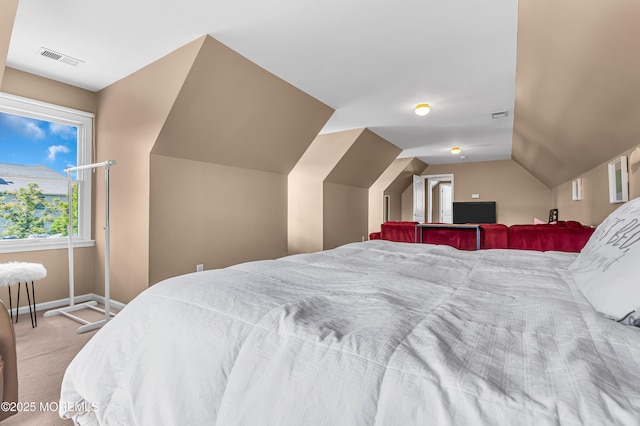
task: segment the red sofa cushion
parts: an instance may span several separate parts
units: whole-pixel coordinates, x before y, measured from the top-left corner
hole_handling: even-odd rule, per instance
[[[596,228],[581,225],[576,222],[559,224],[523,225],[513,225],[509,227],[509,248],[512,249],[546,251],[580,252]]]
[[[481,224],[481,249],[504,249],[508,248],[509,233],[509,229],[506,225],[500,224]]]
[[[381,225],[381,239],[384,240],[399,242],[408,242],[412,243],[416,241],[415,226],[418,222],[397,221],[399,222],[386,222]]]

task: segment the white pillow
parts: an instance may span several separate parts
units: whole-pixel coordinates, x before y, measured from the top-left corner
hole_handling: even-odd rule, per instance
[[[618,208],[607,217],[596,229],[585,246],[570,267],[573,278],[580,290],[596,311],[618,320],[623,318],[640,306],[640,196]]]

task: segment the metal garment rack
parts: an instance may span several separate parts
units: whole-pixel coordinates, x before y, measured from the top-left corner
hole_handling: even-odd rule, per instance
[[[69,273],[69,306],[48,311],[43,314],[44,318],[56,315],[61,315],[83,324],[77,330],[78,334],[99,328],[108,322],[115,314],[110,311],[110,235],[109,212],[109,201],[110,167],[117,163],[113,160],[104,162],[68,168],[64,170],[68,176],[68,223],[67,227],[68,233]],[[105,281],[104,285],[105,299],[104,309],[98,308],[96,301],[91,301],[78,304],[75,304],[74,273],[73,225],[73,208],[72,204],[73,184],[71,172],[75,171],[98,168],[99,167],[105,167],[106,198],[105,231]],[[70,313],[79,310],[87,308],[104,313],[105,317],[103,321],[91,322]]]

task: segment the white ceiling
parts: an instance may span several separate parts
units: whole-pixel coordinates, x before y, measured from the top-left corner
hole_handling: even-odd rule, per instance
[[[366,127],[404,150],[400,157],[417,157],[430,164],[510,158],[515,94],[516,42],[518,3],[511,0],[327,0],[323,1],[297,0],[155,0],[58,0],[54,1],[20,0],[7,60],[8,66],[94,91],[100,90],[204,34],[208,34],[254,62],[335,109],[323,133]],[[37,55],[41,46],[85,62],[75,67]],[[430,103],[433,111],[425,117],[414,116],[413,107],[420,102]],[[460,145],[465,159],[449,154],[449,148]],[[493,120],[491,112],[508,110],[508,118]]]

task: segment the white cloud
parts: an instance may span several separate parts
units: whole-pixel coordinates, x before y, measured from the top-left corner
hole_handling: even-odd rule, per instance
[[[7,119],[10,124],[21,132],[27,135],[36,139],[42,139],[46,137],[45,131],[38,127],[32,119],[15,115],[7,115]]]
[[[38,139],[42,139],[46,137],[46,136],[45,132],[34,123],[32,122],[28,122],[30,123],[26,123],[26,129],[27,133],[31,135],[35,138]]]
[[[51,161],[55,161],[57,153],[66,153],[70,152],[69,148],[65,146],[61,145],[53,145],[55,146],[50,146],[48,150],[49,150],[48,160]]]
[[[67,139],[71,139],[76,137],[75,127],[67,125],[51,122],[49,125],[49,129],[52,134],[58,137]]]

